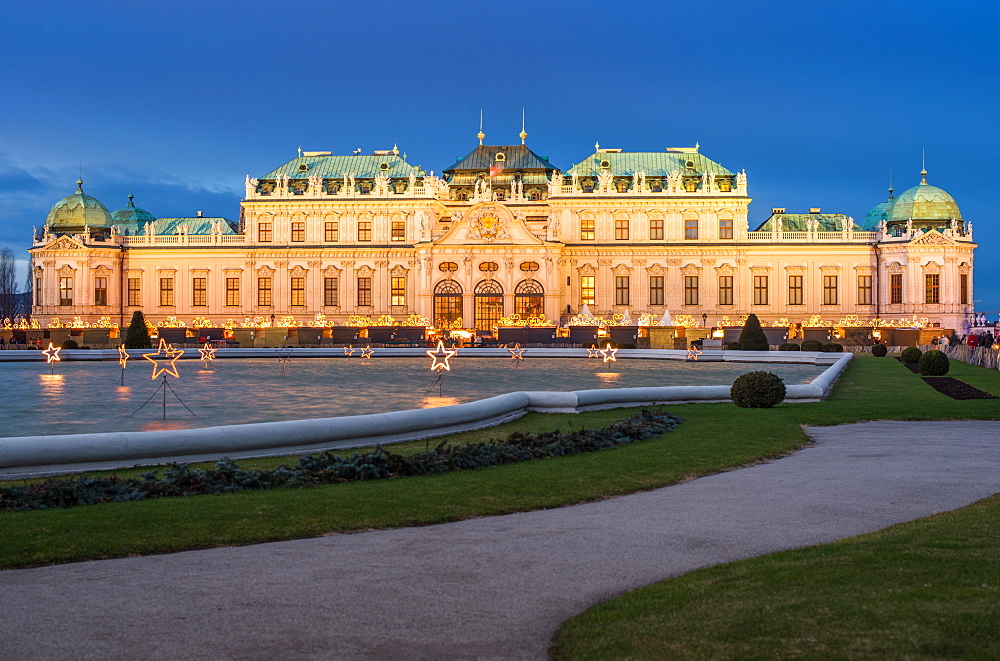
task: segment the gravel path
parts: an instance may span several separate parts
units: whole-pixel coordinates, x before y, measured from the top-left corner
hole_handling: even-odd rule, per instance
[[[100,658],[213,659],[408,658],[544,659],[549,640],[562,621],[593,604],[635,588],[700,567],[850,536],[963,506],[1000,490],[1000,422],[876,422],[808,430],[817,444],[784,459],[649,492],[591,504],[441,525],[220,549],[0,572],[0,659]]]

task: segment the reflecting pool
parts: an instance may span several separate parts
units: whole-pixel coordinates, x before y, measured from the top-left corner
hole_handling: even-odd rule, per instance
[[[141,360],[130,361],[123,378],[118,362],[60,362],[51,369],[40,363],[0,363],[0,436],[15,436],[165,429],[351,415],[452,405],[517,390],[569,390],[676,385],[728,385],[741,373],[762,369],[775,372],[788,384],[808,382],[826,368],[807,365],[732,363],[703,363],[625,358],[613,363],[584,358],[531,358],[529,353],[518,368],[507,358],[452,357],[452,371],[443,373],[439,384],[427,357],[317,358],[293,358],[287,363],[265,358],[215,360],[207,370],[201,361],[178,361],[179,379],[169,378],[172,391],[166,392],[166,420],[160,380],[150,380],[151,365]]]

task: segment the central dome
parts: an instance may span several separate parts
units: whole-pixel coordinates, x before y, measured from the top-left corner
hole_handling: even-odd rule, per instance
[[[53,232],[60,232],[83,231],[84,227],[97,228],[110,228],[112,221],[111,215],[107,208],[98,200],[83,193],[82,180],[77,180],[78,190],[73,194],[62,199],[52,206],[46,218],[46,223]]]
[[[928,184],[926,180],[926,171],[923,170],[921,183],[901,194],[895,201],[892,207],[891,222],[905,222],[911,219],[916,220],[926,220],[947,221],[953,219],[962,220],[959,208],[953,197],[942,189]]]

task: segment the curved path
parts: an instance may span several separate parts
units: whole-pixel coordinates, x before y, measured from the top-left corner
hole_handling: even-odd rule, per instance
[[[194,659],[411,658],[544,659],[549,639],[561,622],[589,606],[631,589],[703,566],[846,537],[962,506],[1000,490],[1000,422],[874,422],[809,430],[817,443],[787,458],[649,492],[578,506],[431,526],[249,546],[0,572],[0,658]]]

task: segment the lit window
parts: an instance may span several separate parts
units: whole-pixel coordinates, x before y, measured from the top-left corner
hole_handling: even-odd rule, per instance
[[[443,262],[439,264],[439,270],[446,273],[453,273],[457,271],[458,267],[457,263],[453,262]]]
[[[372,306],[372,277],[357,277],[357,306]]]
[[[925,303],[930,304],[936,304],[940,302],[940,276],[937,274],[925,274]]]
[[[591,305],[595,305],[595,276],[581,276],[581,304]]]
[[[305,242],[305,222],[291,222],[291,242]]]
[[[493,273],[499,271],[499,266],[496,262],[489,261],[479,264],[479,270],[485,273]]]
[[[338,241],[338,221],[326,221],[324,228],[324,242],[334,242]]]
[[[292,277],[290,280],[290,306],[301,307],[305,305],[305,277]]]
[[[372,221],[358,221],[357,234],[358,241],[372,241]]]
[[[405,241],[405,221],[392,221],[391,226],[391,240],[399,242]]]
[[[271,277],[258,277],[258,306],[263,307],[268,307],[272,306],[272,281]]]
[[[391,277],[391,290],[390,294],[391,298],[390,305],[395,306],[406,306],[406,277],[404,276],[395,277]]]
[[[592,219],[580,219],[580,240],[595,240],[595,221]]]
[[[521,271],[530,273],[538,271],[540,267],[538,263],[533,261],[528,261],[520,263],[519,267]]]
[[[240,306],[240,277],[227,277],[225,282],[226,286],[226,306]]]
[[[272,242],[272,222],[261,222],[258,226],[258,242]]]

